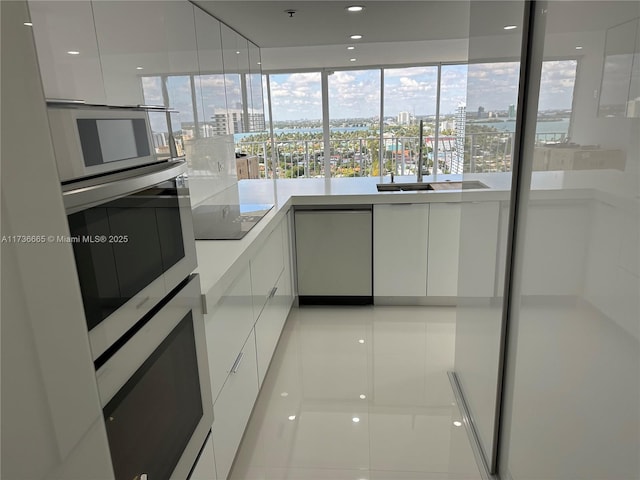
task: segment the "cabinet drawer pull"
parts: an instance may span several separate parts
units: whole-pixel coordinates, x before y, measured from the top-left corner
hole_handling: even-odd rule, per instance
[[[279,287],[276,287],[272,288],[268,296],[268,298],[273,298],[275,295],[278,288]]]
[[[234,374],[238,372],[237,371],[243,358],[244,354],[244,352],[240,352],[233,365],[231,369],[230,373]]]

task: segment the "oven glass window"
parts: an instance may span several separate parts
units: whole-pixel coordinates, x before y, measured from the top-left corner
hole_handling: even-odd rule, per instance
[[[175,181],[169,181],[148,189],[68,216],[69,224],[86,317],[89,329],[94,327],[170,268],[185,256],[177,189]]]
[[[77,124],[85,165],[92,166],[129,159],[150,156],[150,151],[146,120],[142,118],[130,119],[78,119]]]
[[[149,480],[169,479],[203,414],[192,315],[190,311],[184,318],[103,409],[109,445],[116,479],[131,480],[146,474]]]

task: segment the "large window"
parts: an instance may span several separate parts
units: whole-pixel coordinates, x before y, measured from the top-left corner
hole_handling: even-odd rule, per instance
[[[331,177],[375,176],[380,174],[380,139],[379,135],[380,117],[380,98],[381,86],[379,69],[363,70],[337,71],[328,77],[330,141],[331,146],[330,159]]]
[[[157,76],[142,78],[145,103],[170,105],[180,111],[177,117],[187,157],[192,142],[215,135],[234,134],[237,152],[257,156],[259,160],[259,178],[341,177],[394,175],[415,175],[419,151],[419,123],[423,122],[423,170],[424,174],[510,171],[514,145],[517,96],[520,66],[518,62],[493,62],[327,72],[328,98],[322,99],[322,72],[305,72],[264,75],[261,86],[257,74]],[[540,145],[569,142],[573,96],[578,62],[575,58],[543,61],[536,141]],[[239,113],[246,96],[248,102],[272,111],[273,140],[264,121],[253,117],[243,120]],[[323,125],[323,100],[328,103],[331,152],[324,152]],[[152,120],[152,128],[161,142],[162,134]],[[266,91],[269,82],[270,97],[261,93]],[[468,82],[473,82],[474,88],[467,91]],[[247,123],[253,131],[244,131]],[[325,165],[331,170],[325,173]]]
[[[417,160],[420,152],[419,137],[419,125],[423,121],[423,165],[430,171],[433,160],[436,125],[437,86],[438,66],[427,66],[423,67],[397,68],[384,69],[384,121],[383,130],[384,160],[385,172],[392,172],[397,175],[416,174]]]
[[[266,109],[272,111],[273,139],[273,148],[268,133],[259,133],[243,136],[238,145],[242,151],[247,153],[266,152],[267,164],[266,178],[279,178],[320,177],[324,176],[323,161],[321,72],[307,72],[305,73],[279,74],[269,75],[270,98],[265,97]]]

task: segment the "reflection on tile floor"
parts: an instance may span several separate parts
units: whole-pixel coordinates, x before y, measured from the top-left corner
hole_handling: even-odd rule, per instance
[[[358,480],[481,479],[464,428],[453,425],[460,417],[447,375],[454,362],[455,307],[303,307],[292,310],[237,456],[230,479]]]

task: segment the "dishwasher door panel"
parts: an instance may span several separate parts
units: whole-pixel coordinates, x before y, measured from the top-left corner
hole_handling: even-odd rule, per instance
[[[363,297],[372,297],[372,218],[371,209],[365,210],[308,210],[295,212],[296,249],[298,293],[302,303],[331,303],[331,296],[338,303],[349,303],[346,297],[352,297],[356,303],[363,303]],[[304,297],[327,297],[326,301],[312,302],[306,302]]]

